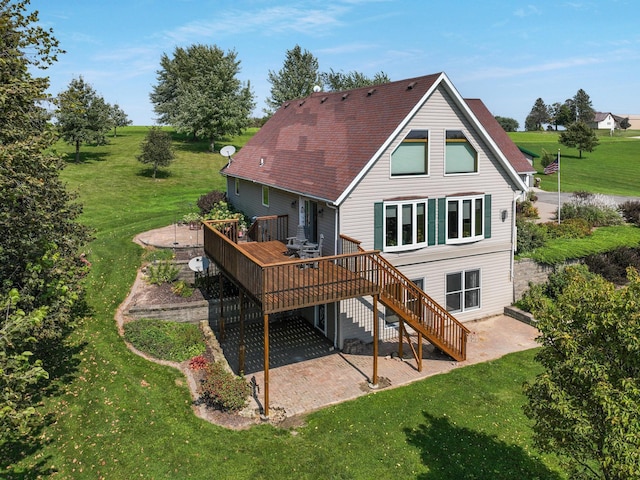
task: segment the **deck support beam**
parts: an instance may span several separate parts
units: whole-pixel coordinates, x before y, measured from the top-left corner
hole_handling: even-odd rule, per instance
[[[378,299],[379,295],[375,294],[373,297],[373,334],[374,338],[373,349],[373,373],[371,381],[371,388],[378,388],[378,360],[379,338],[378,311]]]
[[[263,315],[264,329],[264,401],[263,414],[264,418],[268,419],[269,415],[269,317],[268,313]]]
[[[224,342],[225,338],[225,329],[224,310],[223,306],[224,290],[224,275],[221,271],[219,274],[219,319],[220,341]]]
[[[245,329],[244,318],[245,312],[244,303],[244,294],[242,290],[240,290],[239,295],[239,306],[240,322],[239,341],[238,356],[239,374],[244,377],[245,369]]]

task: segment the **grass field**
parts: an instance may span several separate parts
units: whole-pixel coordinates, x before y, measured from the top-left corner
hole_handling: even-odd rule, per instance
[[[51,476],[67,479],[130,479],[134,478],[215,479],[360,479],[381,478],[462,479],[561,478],[555,458],[537,455],[532,447],[529,424],[522,412],[521,384],[539,371],[531,351],[510,355],[497,361],[458,369],[403,388],[379,392],[308,415],[305,424],[293,432],[264,425],[245,431],[229,431],[199,419],[192,414],[189,392],[179,371],[146,361],[128,351],[117,332],[113,316],[132,284],[141,259],[141,249],[130,241],[136,233],[169,224],[192,208],[199,195],[224,185],[219,170],[226,161],[219,155],[206,152],[206,145],[176,138],[178,159],[155,181],[136,159],[146,129],[128,126],[106,146],[82,148],[82,163],[68,165],[62,175],[71,190],[77,191],[84,206],[83,222],[96,229],[96,240],[86,248],[93,266],[87,282],[88,296],[93,313],[73,335],[71,348],[77,353],[68,378],[59,379],[60,391],[45,404],[52,417],[39,436],[39,442],[0,461],[0,478],[29,479]],[[60,144],[59,151],[69,153],[72,147]],[[229,142],[240,146],[245,139],[233,139]]]
[[[640,131],[617,132],[611,138],[607,132],[599,132],[600,143],[593,152],[584,152],[580,159],[578,150],[565,147],[558,143],[558,132],[514,132],[508,134],[517,145],[542,156],[543,149],[556,156],[559,148],[561,157],[561,190],[565,192],[586,191],[615,195],[632,196],[640,196],[640,139],[632,137],[640,136]],[[557,174],[544,175],[539,158],[533,163],[542,181],[541,189],[551,191],[557,191]]]

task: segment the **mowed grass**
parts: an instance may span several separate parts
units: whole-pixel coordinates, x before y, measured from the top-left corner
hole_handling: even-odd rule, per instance
[[[130,479],[134,478],[201,479],[329,479],[412,478],[435,479],[561,478],[554,457],[538,456],[532,448],[530,424],[522,412],[522,383],[540,372],[531,351],[509,355],[497,361],[463,368],[403,388],[385,390],[311,414],[295,432],[263,425],[244,431],[231,431],[198,419],[192,412],[190,394],[180,371],[144,360],[128,351],[117,331],[114,315],[132,285],[143,251],[131,241],[136,233],[169,224],[191,207],[201,193],[225,187],[219,172],[226,159],[207,152],[206,144],[190,142],[176,135],[177,161],[154,181],[136,159],[146,128],[127,127],[105,147],[83,147],[82,163],[68,165],[62,175],[71,190],[77,191],[85,207],[82,221],[96,229],[96,240],[86,247],[93,266],[87,281],[88,299],[93,312],[71,338],[75,356],[67,378],[58,380],[60,391],[45,402],[51,416],[35,445],[22,451],[23,459],[3,458],[0,478],[27,479],[50,476],[67,479]],[[71,147],[59,144],[58,151],[71,152]],[[230,139],[228,143],[241,145],[244,139]]]
[[[617,132],[611,137],[608,131],[598,131],[599,145],[591,152],[583,152],[581,159],[578,150],[565,147],[558,142],[559,132],[514,132],[508,134],[517,145],[536,153],[542,157],[543,149],[555,156],[560,148],[561,162],[560,180],[562,192],[588,191],[613,195],[640,196],[640,139],[632,137],[640,136],[640,131]],[[541,181],[541,189],[549,191],[557,191],[557,174],[544,175],[540,157],[533,162]]]

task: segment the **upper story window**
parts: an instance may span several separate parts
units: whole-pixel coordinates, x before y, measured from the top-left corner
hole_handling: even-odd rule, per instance
[[[462,131],[456,130],[446,130],[445,174],[455,174],[474,173],[478,172],[478,156],[476,151],[467,139]]]
[[[446,198],[447,212],[446,221],[447,243],[461,243],[479,240],[485,237],[484,225],[485,211],[484,201],[485,195],[478,196],[462,197]]]
[[[268,207],[269,205],[269,187],[265,186],[262,186],[262,205]]]
[[[391,176],[424,175],[428,174],[428,162],[429,158],[428,137],[428,130],[411,130],[393,152],[391,155]]]
[[[397,251],[417,248],[426,246],[427,238],[427,200],[424,199],[409,201],[385,202],[384,207],[384,251]]]

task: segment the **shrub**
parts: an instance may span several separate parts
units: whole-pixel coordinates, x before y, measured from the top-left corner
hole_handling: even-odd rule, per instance
[[[209,220],[222,220],[237,219],[239,224],[239,228],[246,228],[249,224],[247,217],[241,212],[238,212],[232,209],[226,201],[222,201],[215,204],[213,208],[205,215],[204,214],[204,219]]]
[[[213,190],[199,197],[197,201],[197,205],[200,210],[200,214],[204,216],[208,214],[213,209],[215,205],[226,200],[226,195],[224,191]]]
[[[201,385],[201,399],[206,405],[228,411],[236,411],[242,409],[247,403],[248,398],[251,392],[251,386],[241,377],[237,377],[230,372],[226,370],[222,364],[218,362],[212,362],[205,369],[205,377]]]
[[[170,361],[181,362],[205,352],[205,344],[201,333],[197,325],[154,319],[141,319],[124,324],[124,338],[137,349],[156,358]]]
[[[640,201],[633,201],[629,200],[620,205],[620,209],[624,218],[626,222],[631,223],[637,226],[640,226]]]
[[[194,288],[190,287],[184,280],[179,280],[172,285],[172,289],[173,293],[180,296],[184,298],[188,298],[192,296],[194,292]]]
[[[547,232],[548,238],[583,238],[591,234],[591,228],[587,220],[577,217],[579,218],[571,218],[563,221],[559,224],[556,222],[548,222],[544,224]]]
[[[177,276],[179,272],[179,268],[171,262],[167,261],[159,261],[148,265],[146,270],[147,282],[151,284],[159,285],[172,282]]]
[[[599,194],[594,194],[587,192],[574,192],[571,200],[563,204],[560,211],[560,219],[581,218],[585,219],[591,227],[619,225],[623,223],[623,219],[615,200],[611,197]]]
[[[517,234],[517,254],[521,254],[528,253],[544,245],[547,239],[547,233],[545,227],[534,222],[521,218],[516,218]]]
[[[194,371],[202,370],[206,368],[210,363],[208,359],[203,355],[199,355],[194,357],[189,361],[189,368]]]
[[[516,214],[522,217],[535,219],[539,218],[538,210],[533,204],[532,200],[525,200],[517,202],[516,207]]]
[[[592,272],[600,275],[610,282],[620,285],[627,283],[627,274],[626,269],[631,266],[640,271],[640,250],[637,248],[621,247],[610,252],[599,254],[591,255],[585,258],[584,262]]]

